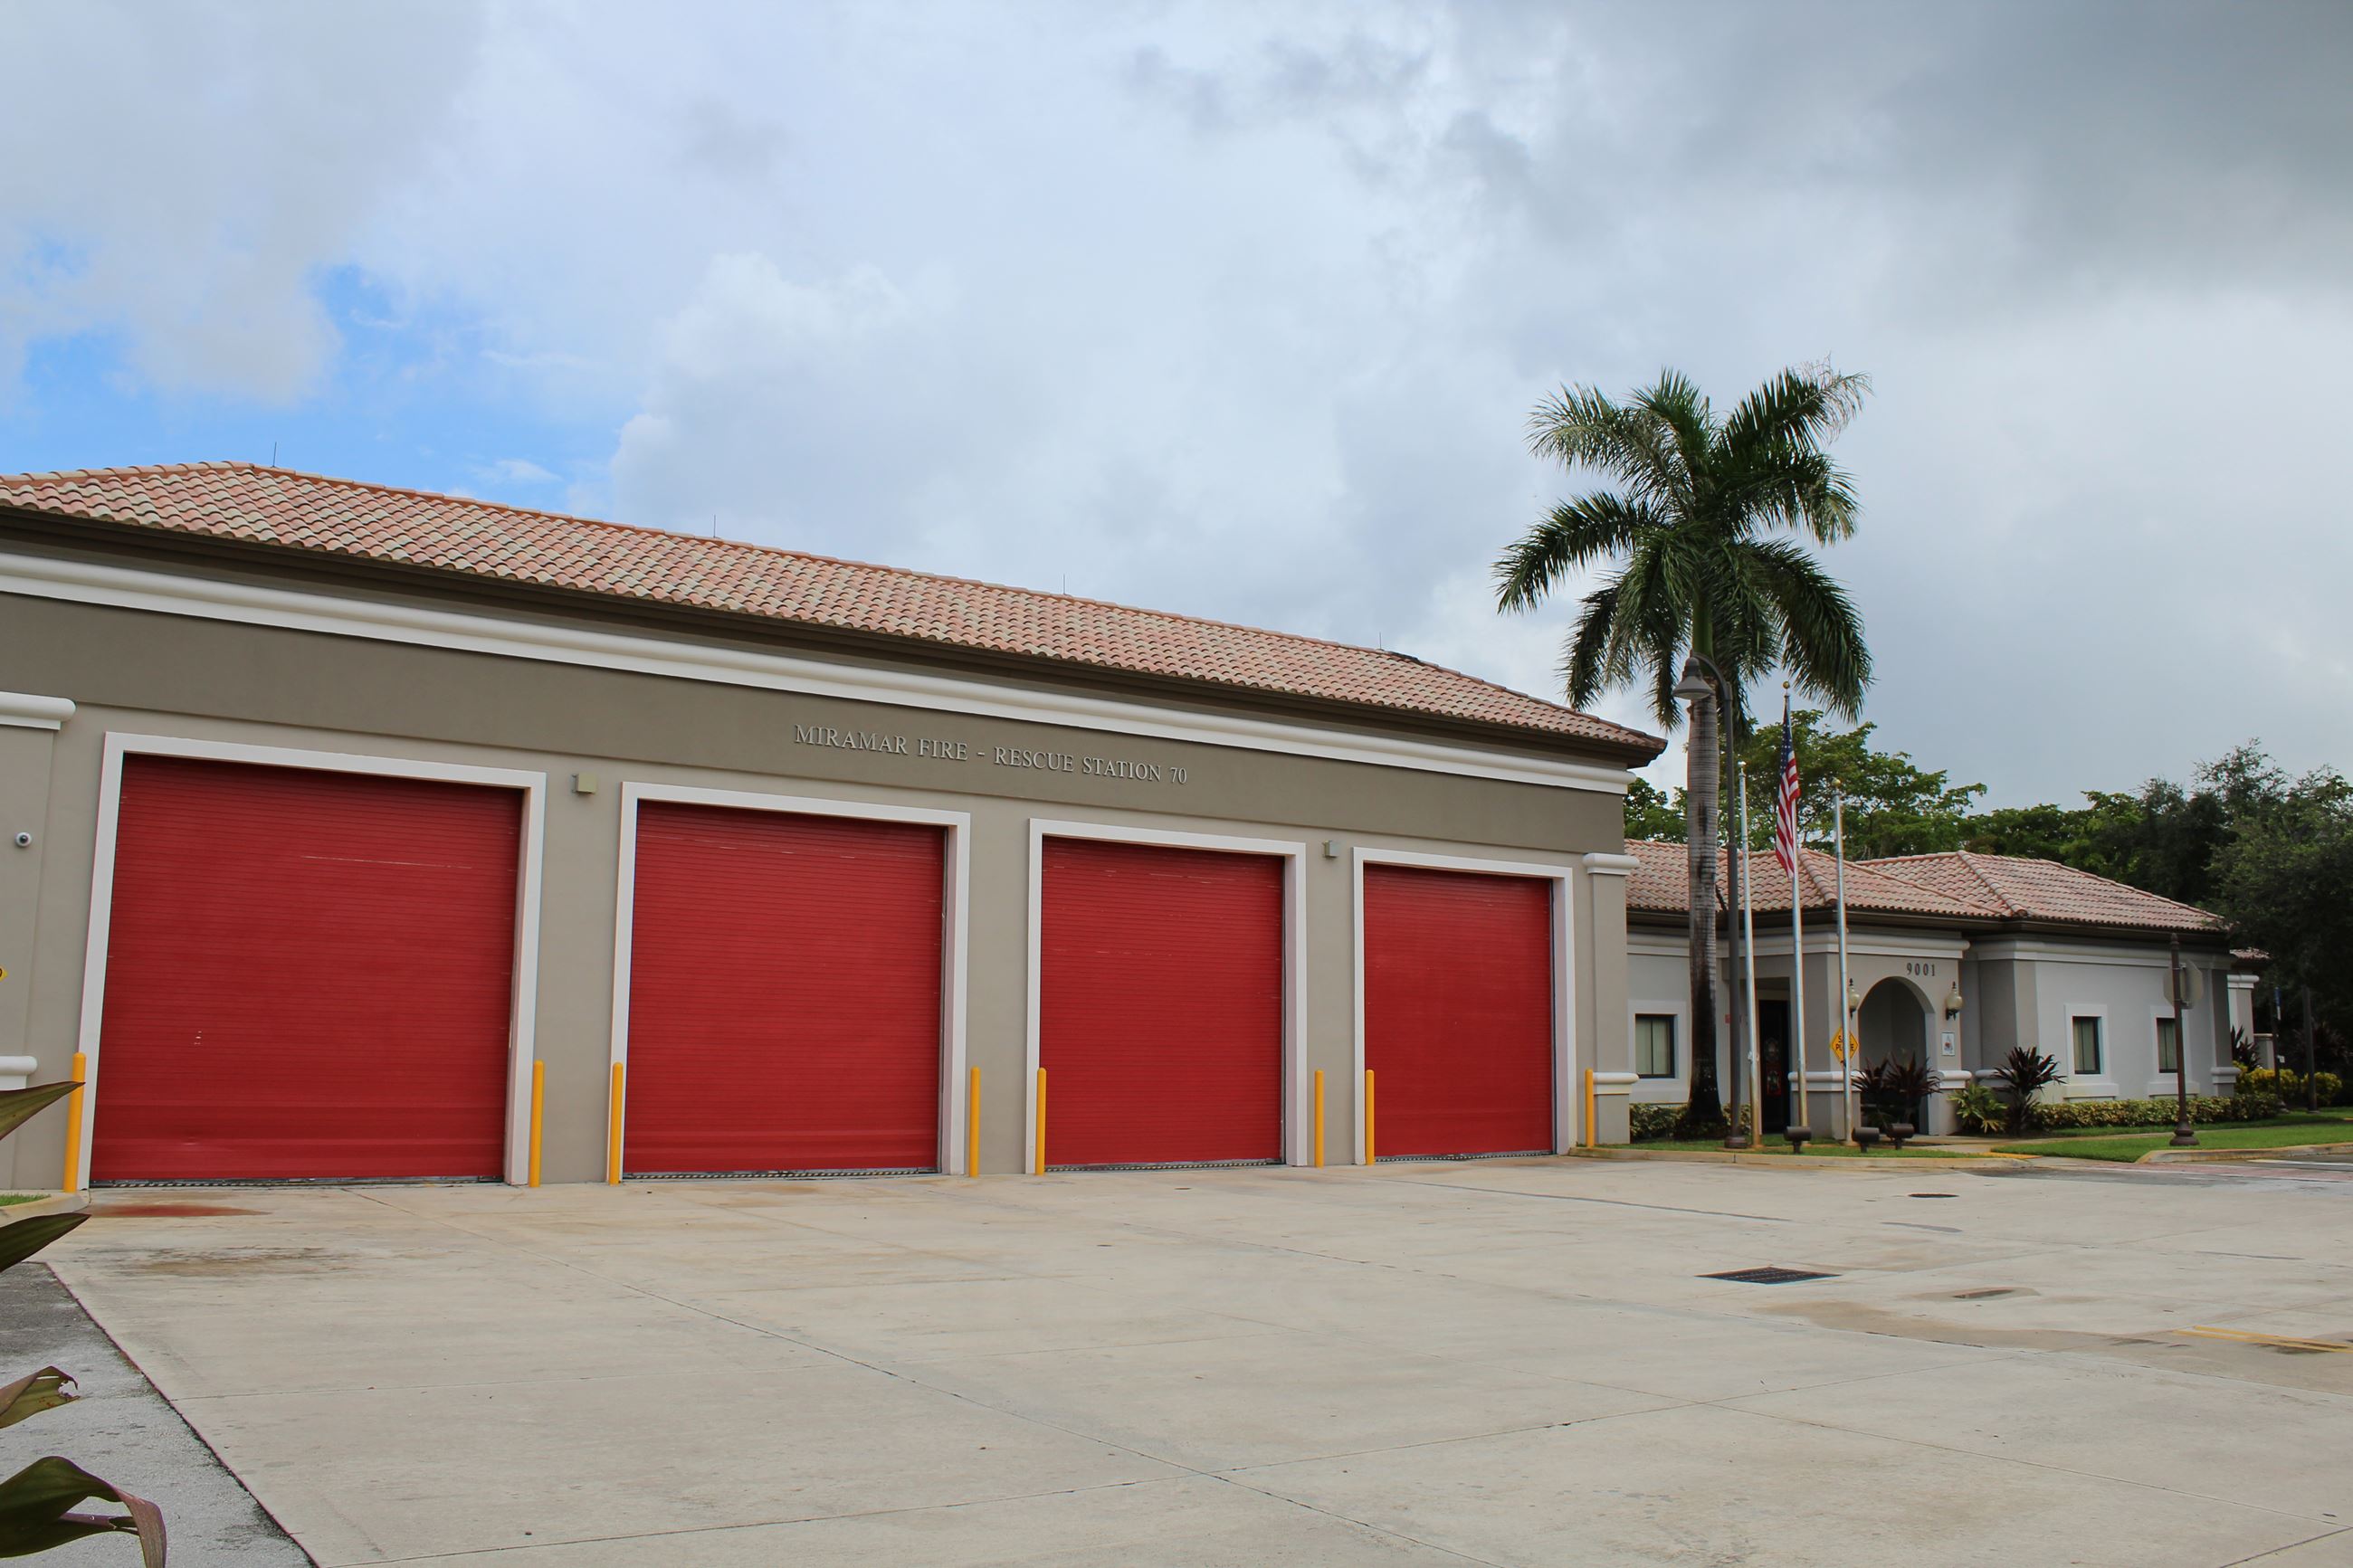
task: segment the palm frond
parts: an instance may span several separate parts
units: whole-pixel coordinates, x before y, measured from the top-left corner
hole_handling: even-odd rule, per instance
[[[1727,447],[1781,447],[1799,451],[1814,451],[1840,433],[1859,410],[1871,387],[1867,377],[1858,374],[1839,374],[1822,365],[1787,369],[1744,397],[1725,421],[1724,435]]]
[[[1711,405],[1694,383],[1679,372],[1668,370],[1650,387],[1633,395],[1632,406],[1654,424],[1672,447],[1674,465],[1684,481],[1683,489],[1694,495],[1703,489],[1711,467],[1718,434]]]
[[[1864,690],[1873,679],[1873,660],[1864,641],[1862,620],[1846,591],[1793,541],[1752,539],[1741,545],[1749,571],[1772,599],[1781,622],[1779,656],[1795,682],[1847,719],[1858,717]]]
[[[1534,607],[1565,574],[1627,550],[1646,531],[1661,528],[1662,522],[1644,504],[1606,492],[1598,492],[1556,506],[1546,517],[1504,551],[1493,564],[1499,609],[1509,611]]]
[[[1688,478],[1670,433],[1647,411],[1617,404],[1596,388],[1566,388],[1539,403],[1529,417],[1530,447],[1537,456],[1553,458],[1568,468],[1587,467],[1609,475],[1623,485],[1634,499],[1658,503],[1688,489]]]

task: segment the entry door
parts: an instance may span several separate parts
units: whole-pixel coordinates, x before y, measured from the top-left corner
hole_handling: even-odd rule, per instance
[[[939,1160],[945,834],[939,826],[649,801],[639,805],[630,955],[624,1156],[627,1172],[641,1174],[936,1169]]]
[[[1788,1045],[1789,1003],[1785,1000],[1762,1000],[1758,1001],[1760,1075],[1765,1133],[1783,1131],[1789,1123],[1791,1114],[1790,1066]]]
[[[1283,1026],[1283,863],[1275,857],[1079,839],[1048,838],[1041,847],[1039,1059],[1048,1075],[1046,1163],[1060,1166],[1276,1162],[1282,1154]]]
[[[1556,1134],[1552,883],[1546,879],[1371,863],[1364,868],[1363,942],[1366,1066],[1377,1074],[1378,1152],[1386,1155],[1447,1155],[1552,1152]]]
[[[90,1170],[93,1181],[498,1177],[505,1148],[522,796],[515,790],[132,753],[121,773]]]

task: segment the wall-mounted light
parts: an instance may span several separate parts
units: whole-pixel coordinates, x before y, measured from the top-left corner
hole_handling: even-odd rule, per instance
[[[1957,980],[1948,991],[1943,1002],[1943,1015],[1947,1021],[1957,1018],[1963,1011],[1963,998]]]

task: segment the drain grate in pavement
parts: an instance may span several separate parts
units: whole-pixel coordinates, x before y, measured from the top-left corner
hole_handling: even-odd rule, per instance
[[[1925,1192],[1909,1194],[1909,1197],[1915,1199],[1948,1199],[1955,1198],[1957,1194],[1949,1193]]]
[[[1700,1277],[1736,1282],[1773,1285],[1836,1278],[1832,1273],[1773,1267],[1762,1267],[1707,1274]]]

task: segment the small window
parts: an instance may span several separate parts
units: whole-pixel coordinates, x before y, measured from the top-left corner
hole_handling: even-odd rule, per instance
[[[1638,1016],[1635,1022],[1635,1057],[1637,1073],[1643,1078],[1673,1078],[1676,1072],[1675,1016],[1652,1014]]]
[[[2157,1020],[2158,1070],[2162,1073],[2179,1072],[2180,1066],[2180,1038],[2178,1021],[2170,1017],[2161,1017]]]
[[[2097,1076],[2102,1070],[2102,1020],[2095,1016],[2089,1017],[2078,1016],[2072,1020],[2073,1049],[2073,1072],[2079,1076]]]

